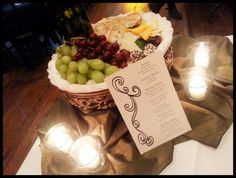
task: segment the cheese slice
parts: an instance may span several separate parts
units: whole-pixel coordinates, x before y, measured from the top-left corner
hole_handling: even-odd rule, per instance
[[[142,32],[146,29],[147,25],[148,24],[145,24],[142,20],[142,22],[138,27],[134,28],[129,28],[124,30],[124,31],[129,32],[131,32],[138,35],[138,34]]]
[[[130,29],[126,29],[123,31],[130,32],[141,37],[145,40],[147,40],[151,34],[153,30],[152,26],[151,26],[143,21],[142,22],[138,27]]]
[[[152,25],[153,25],[152,28],[156,30],[153,30],[150,36],[161,36],[162,29],[160,27],[159,21],[157,19],[153,18],[152,21],[153,22]]]
[[[157,30],[153,30],[150,35],[151,37],[160,36],[161,36],[161,32],[160,32]]]
[[[148,26],[147,25],[147,29],[146,27],[145,30],[143,32],[139,33],[139,36],[143,38],[144,40],[148,40],[148,39],[150,36],[152,32],[152,28]]]
[[[119,45],[120,43],[120,49],[126,49],[130,51],[136,50],[141,51],[141,49],[137,46],[135,42],[135,41],[140,37],[130,32],[124,32],[121,38],[119,38],[117,42],[118,42]]]
[[[161,36],[162,29],[160,23],[160,22],[156,17],[156,15],[144,14],[143,17],[143,21],[145,21],[145,23],[149,25],[153,30],[151,34],[149,35],[153,37],[154,36]]]

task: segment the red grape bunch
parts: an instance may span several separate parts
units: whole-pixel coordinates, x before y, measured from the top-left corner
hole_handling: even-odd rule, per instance
[[[86,38],[80,39],[75,39],[72,44],[77,47],[77,51],[75,55],[72,58],[72,60],[77,61],[82,59],[83,58],[91,59],[95,59],[97,58],[103,60],[103,61],[111,64],[116,66],[120,68],[123,68],[127,66],[127,62],[130,58],[130,52],[125,49],[121,49],[120,51],[120,46],[117,42],[111,43],[106,40],[106,36],[102,35],[98,35],[94,33],[91,33],[88,38],[87,40]]]

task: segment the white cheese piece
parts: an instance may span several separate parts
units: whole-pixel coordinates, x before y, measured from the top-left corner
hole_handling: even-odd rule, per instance
[[[128,32],[124,32],[121,38],[119,38],[117,42],[120,44],[120,49],[126,49],[130,51],[136,50],[143,51],[136,45],[135,41],[139,38],[139,36],[132,34],[134,33]]]
[[[161,36],[161,32],[162,30],[160,26],[159,22],[156,16],[156,14],[150,13],[144,13],[142,16],[142,18],[145,22],[146,23],[152,27],[152,29],[154,29],[151,34],[150,36]]]

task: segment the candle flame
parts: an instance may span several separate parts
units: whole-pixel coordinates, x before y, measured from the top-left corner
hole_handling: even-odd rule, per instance
[[[196,100],[200,100],[199,101],[205,98],[207,90],[207,85],[204,79],[200,76],[193,76],[190,81],[189,84],[189,95],[190,95],[192,99]]]
[[[200,42],[198,47],[195,53],[194,58],[194,62],[196,67],[208,67],[209,63],[209,50],[204,44],[204,42]]]
[[[193,76],[190,81],[189,84],[190,87],[205,87],[206,86],[206,82],[204,80],[201,76]]]
[[[56,126],[51,128],[47,133],[47,144],[48,144],[53,147],[57,147],[55,148],[59,149],[64,152],[68,152],[69,149],[73,143],[73,141],[70,136],[67,132],[67,130],[65,126],[61,125],[60,126]]]
[[[79,156],[78,154],[79,160],[81,163],[82,164],[86,166],[88,166],[93,163],[96,159],[97,155],[98,157],[98,152],[88,143],[83,144],[85,145],[81,145],[81,147],[79,149]]]
[[[72,158],[74,159],[78,166],[78,167],[83,168],[95,169],[96,168],[100,165],[101,161],[100,154],[100,144],[97,140],[90,136],[83,136],[78,139],[77,139],[69,153]]]

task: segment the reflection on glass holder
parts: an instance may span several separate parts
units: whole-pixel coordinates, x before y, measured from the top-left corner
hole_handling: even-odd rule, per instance
[[[189,61],[189,66],[187,67],[199,67],[208,68],[212,69],[211,68],[215,58],[216,52],[216,46],[214,43],[207,41],[203,41],[205,42],[198,42],[191,45],[189,47],[187,50],[188,54],[187,53],[187,57]]]
[[[93,173],[100,171],[104,166],[105,164],[105,157],[103,152],[102,151],[101,143],[99,139],[97,137],[90,135],[86,135],[77,139],[72,146],[69,151],[69,155],[74,161],[77,168],[78,169],[84,172]]]
[[[72,145],[73,145],[75,136],[68,125],[69,124],[63,123],[59,123],[57,124],[48,130],[49,131],[45,134],[44,141],[44,142],[47,148],[54,151],[60,151],[66,154],[67,154]]]
[[[196,67],[192,67],[182,71],[180,75],[181,79],[185,92],[189,99],[193,100],[194,101],[201,101],[205,100],[208,96],[210,91],[211,91],[213,79],[214,79],[211,71],[207,70],[203,68]]]

